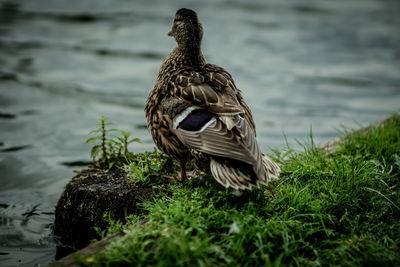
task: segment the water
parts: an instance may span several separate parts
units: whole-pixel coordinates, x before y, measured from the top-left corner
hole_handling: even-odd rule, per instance
[[[104,115],[119,128],[130,132],[144,141],[129,148],[134,151],[152,150],[154,145],[148,132],[144,127],[145,122],[143,106],[162,60],[175,46],[174,40],[167,36],[175,11],[182,6],[197,10],[205,30],[202,50],[208,62],[223,66],[232,74],[253,112],[258,132],[258,140],[264,151],[285,146],[285,136],[292,145],[295,139],[306,140],[312,126],[315,143],[321,144],[340,135],[341,126],[357,128],[382,119],[400,109],[400,1],[373,0],[319,1],[304,0],[236,1],[140,1],[113,0],[91,1],[68,0],[63,1],[41,0],[0,1],[0,237],[0,266],[30,266],[51,261],[55,254],[55,244],[51,235],[55,204],[65,185],[79,166],[69,166],[71,162],[89,160],[89,146],[84,143],[88,132],[93,129],[100,116]]]

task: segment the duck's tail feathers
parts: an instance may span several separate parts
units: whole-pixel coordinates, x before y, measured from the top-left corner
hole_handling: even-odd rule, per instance
[[[263,163],[264,167],[268,174],[270,180],[275,180],[279,179],[281,170],[278,164],[270,159],[270,158],[264,155],[263,154],[262,160],[263,158]]]
[[[210,169],[213,176],[220,184],[227,188],[230,187],[236,189],[249,189],[253,186],[257,186],[256,180],[251,178],[252,177],[246,174],[240,169],[227,164],[225,162],[214,160],[216,159],[211,159],[210,164]]]
[[[267,157],[263,155],[263,164],[265,169],[265,173],[260,177],[255,177],[254,172],[251,170],[252,168],[245,169],[237,167],[225,161],[220,161],[215,159],[211,159],[210,164],[210,169],[213,176],[220,184],[227,188],[230,187],[236,189],[250,189],[253,187],[258,187],[259,184],[267,185],[269,181],[279,178],[280,168],[277,164]]]

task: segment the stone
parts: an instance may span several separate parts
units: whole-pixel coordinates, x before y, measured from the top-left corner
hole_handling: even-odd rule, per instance
[[[101,238],[94,228],[105,229],[108,227],[107,217],[125,222],[125,217],[130,214],[141,214],[143,211],[139,204],[146,199],[150,199],[163,190],[162,185],[155,188],[151,185],[140,183],[133,183],[129,182],[125,171],[117,168],[110,170],[103,170],[92,168],[84,170],[74,177],[71,180],[66,186],[56,206],[55,214],[54,235],[59,244],[57,251],[56,260],[74,251],[82,248],[88,245],[91,240]]]

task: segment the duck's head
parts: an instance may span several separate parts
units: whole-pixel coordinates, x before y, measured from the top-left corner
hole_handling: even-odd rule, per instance
[[[177,11],[172,28],[172,29],[168,34],[169,36],[173,36],[178,44],[179,47],[200,47],[201,42],[203,33],[202,25],[198,19],[197,15],[193,10],[182,8]]]

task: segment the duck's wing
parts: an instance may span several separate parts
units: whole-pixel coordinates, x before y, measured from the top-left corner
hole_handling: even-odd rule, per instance
[[[187,126],[186,121],[176,128],[177,130],[183,138],[188,146],[193,149],[221,159],[231,159],[245,163],[251,167],[258,179],[265,180],[265,181],[269,180],[268,175],[265,171],[263,164],[262,154],[254,135],[247,121],[240,115],[231,115],[233,116],[212,117],[201,127],[195,129]],[[202,118],[206,117],[204,113],[201,113]],[[190,116],[188,120],[192,119]]]
[[[193,149],[221,159],[231,159],[240,161],[252,166],[254,172],[258,179],[267,181],[269,178],[263,164],[262,154],[255,138],[254,123],[247,105],[245,105],[240,93],[234,84],[232,79],[228,73],[214,67],[210,67],[199,71],[192,69],[182,70],[171,78],[170,82],[171,94],[190,104],[190,107],[174,118],[174,128],[178,131],[185,141],[188,146]]]

